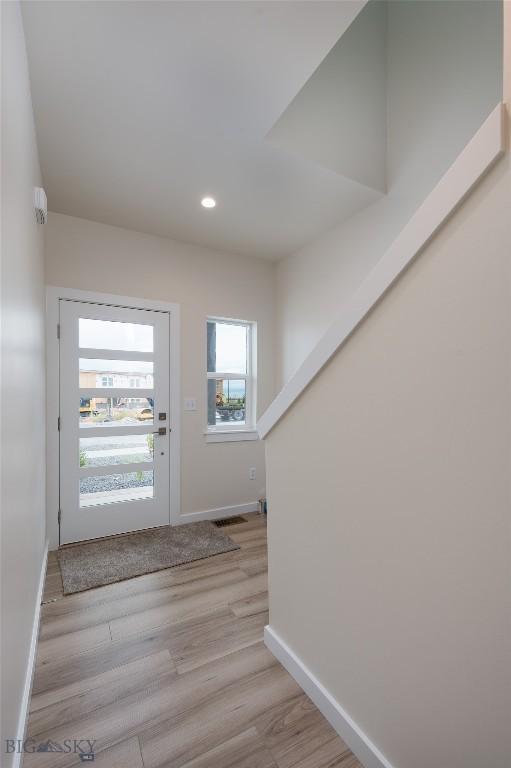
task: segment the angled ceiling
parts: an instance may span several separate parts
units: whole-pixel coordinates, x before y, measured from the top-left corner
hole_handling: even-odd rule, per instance
[[[293,99],[365,5],[365,0],[322,2],[148,2],[23,2],[23,10],[41,165],[50,210],[247,255],[277,258],[292,252],[355,211],[377,199],[381,193],[367,185],[367,179],[352,173],[351,178],[311,155],[265,139]],[[217,208],[206,212],[199,200],[208,193],[217,199]]]
[[[370,0],[361,11],[348,29],[315,71],[268,134],[268,138],[276,144],[353,180],[382,192],[386,191],[386,134],[387,112],[386,85],[386,50],[387,4],[378,0]]]

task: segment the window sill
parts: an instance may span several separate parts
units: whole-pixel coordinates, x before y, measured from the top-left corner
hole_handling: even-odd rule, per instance
[[[219,430],[217,431],[211,431],[205,432],[206,442],[209,443],[213,443],[237,441],[244,441],[259,440],[259,436],[256,430],[238,430],[226,431]]]

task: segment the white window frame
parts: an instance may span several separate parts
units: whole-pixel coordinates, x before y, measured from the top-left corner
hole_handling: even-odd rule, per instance
[[[223,442],[241,440],[259,440],[256,430],[257,380],[257,323],[252,321],[212,316],[208,316],[205,323],[206,341],[206,362],[207,360],[207,324],[211,322],[241,326],[247,328],[247,370],[245,374],[237,373],[230,373],[219,371],[209,372],[206,365],[205,399],[206,427],[205,434],[208,442]],[[223,425],[209,425],[207,421],[208,415],[208,383],[210,379],[239,380],[245,380],[245,423],[239,425],[233,422],[227,422]]]

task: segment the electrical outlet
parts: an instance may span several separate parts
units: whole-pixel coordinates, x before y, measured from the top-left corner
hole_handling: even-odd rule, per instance
[[[249,470],[249,479],[251,480],[255,480],[256,478],[256,469],[255,467],[251,467]]]
[[[194,398],[185,398],[184,405],[184,410],[187,411],[196,411],[197,409],[197,400]]]

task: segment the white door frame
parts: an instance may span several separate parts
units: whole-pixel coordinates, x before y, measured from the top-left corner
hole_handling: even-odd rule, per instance
[[[175,526],[180,520],[180,481],[181,477],[180,402],[180,304],[75,289],[47,286],[46,293],[46,359],[47,363],[46,378],[46,412],[47,486],[46,491],[47,513],[47,534],[50,549],[57,549],[59,545],[59,530],[58,517],[60,492],[59,483],[60,466],[58,421],[59,411],[59,342],[57,336],[57,328],[59,320],[59,301],[63,299],[97,303],[135,309],[164,311],[170,313],[170,417],[169,426],[171,426],[169,451],[170,473],[170,523]]]

